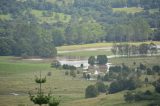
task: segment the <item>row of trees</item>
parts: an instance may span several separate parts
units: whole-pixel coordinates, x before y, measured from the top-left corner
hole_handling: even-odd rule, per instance
[[[128,44],[118,44],[114,43],[111,50],[114,55],[127,55],[128,57],[132,55],[145,55],[149,54],[154,55],[152,54],[157,54],[158,51],[157,46],[156,44],[152,43],[149,44],[143,43],[137,46],[138,45]]]

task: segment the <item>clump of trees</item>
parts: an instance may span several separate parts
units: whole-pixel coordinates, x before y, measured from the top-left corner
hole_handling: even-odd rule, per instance
[[[76,70],[76,67],[72,65],[64,64],[62,66],[63,69],[70,70]]]
[[[157,54],[158,48],[157,50],[157,45],[153,43],[148,44],[144,43],[141,44],[137,46],[138,45],[126,44],[118,44],[114,43],[111,50],[114,55],[125,55],[129,57],[129,56],[134,55],[144,55],[142,56],[149,54],[154,55],[152,54]]]
[[[158,95],[159,91],[157,92],[158,91],[154,92],[149,91],[151,90],[147,90],[144,92],[140,91],[138,92],[134,91],[130,91],[125,94],[124,95],[124,99],[125,101],[131,103],[129,102],[143,101],[148,100],[146,101],[151,102],[147,105],[150,106],[156,106],[160,105],[159,99],[160,97],[159,93]],[[155,85],[155,89],[156,91],[156,87]]]
[[[155,86],[155,91],[158,93],[160,93],[160,79],[159,79],[153,83],[154,88]]]
[[[133,91],[127,92],[124,96],[124,100],[127,102],[142,101],[143,100],[155,100],[158,96],[151,92],[151,91],[148,90],[144,92],[131,92]]]
[[[69,71],[65,71],[65,75],[69,75],[73,77],[76,77],[76,73],[77,75],[76,70],[77,68],[75,66],[66,64],[63,64],[62,67],[63,69],[68,70],[70,71],[68,72]]]
[[[139,81],[137,79],[133,78],[128,78],[130,79],[123,79],[115,81],[111,83],[109,89],[109,93],[114,93],[125,90],[133,90],[140,86]]]
[[[117,42],[131,41],[160,40],[159,36],[160,32],[159,27],[160,29],[159,18],[160,14],[159,7],[160,2],[157,0],[150,1],[140,0],[105,0],[101,1],[95,0],[80,0],[68,1],[56,0],[54,3],[49,1],[39,0],[26,0],[22,2],[21,0],[1,0],[0,9],[0,14],[10,18],[4,19],[0,18],[0,55],[30,56],[52,57],[56,55],[56,51],[54,46],[59,46],[67,44],[76,44],[93,43],[107,41],[119,41]],[[123,12],[116,12],[111,9],[114,7],[134,7],[132,6],[141,7],[145,9],[145,10],[139,13],[132,14],[128,14]],[[30,10],[42,11],[43,20],[38,16],[33,13]],[[54,17],[55,21],[46,20],[44,19],[49,17],[49,19]],[[158,11],[154,12],[150,12],[149,9],[157,9]],[[58,18],[61,17],[60,13],[64,14],[64,18]]]
[[[90,85],[86,88],[85,93],[85,97],[87,98],[91,98],[96,97],[100,94],[98,93],[105,93],[107,91],[108,87],[109,86],[106,86],[103,82],[99,81],[94,85]]]
[[[98,55],[96,59],[95,56],[90,56],[88,60],[88,64],[90,64],[92,66],[96,64],[101,65],[105,65],[108,61],[108,59],[106,55]]]
[[[83,78],[87,79],[85,80],[90,80],[91,76],[90,74],[84,72],[83,74]]]
[[[90,98],[97,97],[99,93],[98,94],[98,90],[95,85],[90,85],[86,88],[85,92],[85,96],[86,98]]]
[[[57,68],[56,69],[61,67],[61,63],[57,60],[53,60],[51,64],[52,69],[53,68]]]
[[[53,43],[52,39],[52,35],[42,27],[40,25],[30,21],[31,20],[23,19],[22,17],[16,20],[13,20],[13,22],[8,21],[6,22],[1,22],[1,19],[0,22],[2,25],[0,28],[4,32],[0,32],[0,55],[3,56],[9,55],[26,57],[30,56],[49,57],[54,57],[57,55],[57,51]]]

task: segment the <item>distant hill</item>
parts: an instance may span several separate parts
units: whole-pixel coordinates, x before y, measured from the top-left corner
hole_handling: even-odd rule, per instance
[[[36,46],[47,42],[46,46],[50,46],[52,45],[59,46],[66,45],[81,44],[101,42],[117,42],[138,41],[142,41],[153,40],[160,41],[159,33],[160,35],[160,1],[154,0],[151,1],[141,0],[83,0],[0,0],[0,24],[1,22],[0,31],[0,39],[4,43],[0,45],[6,46],[6,48],[1,48],[5,52],[1,54],[10,54],[17,51],[22,53],[16,55],[25,55],[26,53],[31,55],[40,53],[35,53],[36,51],[29,53],[34,48],[28,48],[30,43],[31,42],[35,42],[36,37],[40,38],[39,42]],[[16,48],[17,46],[16,43],[22,46],[17,50],[13,50],[9,48]],[[22,38],[23,40],[18,42],[19,38],[25,36],[27,37]],[[35,26],[36,27],[31,30],[31,26]],[[24,30],[25,33],[22,33],[21,30]],[[19,30],[17,26],[21,26]],[[12,47],[12,45],[16,45],[15,47]],[[12,53],[8,53],[9,50]],[[24,50],[22,49],[27,48]]]

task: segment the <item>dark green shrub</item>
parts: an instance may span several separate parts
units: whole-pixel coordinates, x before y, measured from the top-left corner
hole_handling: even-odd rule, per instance
[[[86,88],[85,93],[85,97],[88,98],[97,97],[99,93],[97,87],[93,85],[90,85]]]
[[[106,92],[106,87],[104,83],[102,82],[98,82],[97,81],[96,86],[99,92],[104,93]]]

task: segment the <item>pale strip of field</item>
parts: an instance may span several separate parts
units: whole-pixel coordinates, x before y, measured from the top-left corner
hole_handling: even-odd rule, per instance
[[[80,50],[92,48],[99,48],[110,47],[114,44],[111,42],[109,43],[97,43],[89,44],[75,45],[62,46],[58,47],[57,48],[58,51],[67,51],[76,50]],[[145,42],[121,42],[123,43],[127,43],[131,44],[138,45],[142,43],[147,43],[148,44],[152,42],[158,45],[160,45],[160,42],[156,41],[149,41]],[[118,42],[117,44],[119,44]]]
[[[133,14],[138,12],[142,12],[143,10],[143,8],[137,7],[139,8],[135,7],[131,7],[129,8],[113,8],[113,12],[121,12],[132,13]]]
[[[8,14],[6,15],[2,15],[1,13],[0,18],[2,20],[10,20],[11,18],[12,17]]]

